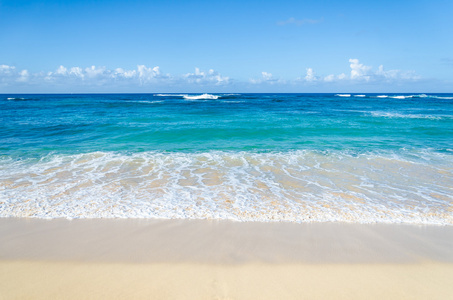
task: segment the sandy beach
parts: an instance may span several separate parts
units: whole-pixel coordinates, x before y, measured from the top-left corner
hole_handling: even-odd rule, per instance
[[[453,228],[449,226],[423,226],[374,224],[310,223],[305,224],[214,221],[115,219],[48,220],[17,218],[2,218],[0,224],[0,299],[260,299],[446,299],[453,296]]]

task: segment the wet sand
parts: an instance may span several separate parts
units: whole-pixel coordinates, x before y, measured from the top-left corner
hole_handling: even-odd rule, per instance
[[[373,224],[311,223],[305,224],[214,221],[114,219],[49,220],[17,218],[1,218],[0,223],[0,299],[230,299],[444,299],[453,298],[453,226],[424,226]]]

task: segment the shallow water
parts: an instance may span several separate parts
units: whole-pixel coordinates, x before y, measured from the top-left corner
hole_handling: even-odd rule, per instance
[[[0,95],[1,110],[0,115],[0,216],[26,216],[46,218],[124,217],[157,218],[210,218],[246,221],[290,221],[294,222],[329,221],[434,224],[453,224],[452,200],[453,190],[453,96],[445,94],[422,95],[382,94],[363,95],[345,94],[157,94],[109,95]]]

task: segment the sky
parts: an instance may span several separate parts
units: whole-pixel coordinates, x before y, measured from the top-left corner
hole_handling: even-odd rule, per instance
[[[48,93],[123,92],[127,93],[184,92],[202,93],[209,92],[401,92],[453,92],[453,0],[335,1],[312,0],[286,1],[249,0],[211,1],[70,0],[60,1],[40,0],[0,0],[0,93]]]

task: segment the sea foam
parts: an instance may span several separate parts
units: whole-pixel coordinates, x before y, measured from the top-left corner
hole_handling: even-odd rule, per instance
[[[374,112],[370,112],[373,117],[397,118],[421,119],[439,120],[442,119],[442,116],[427,115],[423,114],[407,114],[395,112],[375,111]],[[445,118],[449,118],[449,116],[443,116]]]
[[[184,95],[183,98],[189,100],[214,100],[219,98],[221,96],[209,94],[203,94],[201,95]]]
[[[0,160],[0,217],[74,218],[164,218],[197,219],[226,219],[240,221],[282,221],[295,222],[332,221],[367,223],[453,224],[451,188],[453,184],[453,156],[429,152],[399,154],[390,152],[384,153],[355,154],[346,152],[297,151],[266,153],[216,151],[199,153],[170,153],[146,152],[129,155],[105,152],[97,152],[75,155],[49,155],[38,160]]]

